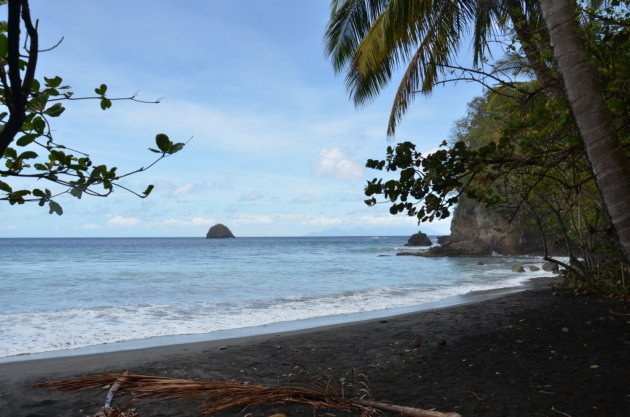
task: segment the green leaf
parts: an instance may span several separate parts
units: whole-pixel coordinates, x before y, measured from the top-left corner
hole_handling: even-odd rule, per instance
[[[72,196],[77,197],[75,198],[81,199],[83,191],[80,187],[73,187],[70,192]]]
[[[37,79],[33,79],[32,82],[31,86],[31,90],[34,94],[35,93],[39,92],[40,88],[41,87],[39,82]]]
[[[172,143],[166,134],[157,134],[155,140],[156,140],[156,144],[160,151],[164,152],[165,153],[169,151],[172,146]]]
[[[37,158],[38,156],[38,154],[36,152],[32,151],[26,151],[22,153],[21,153],[17,159],[23,160],[24,159],[30,159]]]
[[[13,158],[13,159],[17,158],[17,153],[14,148],[8,147],[5,151],[4,156],[8,158]]]
[[[23,197],[32,193],[28,190],[19,190],[14,192],[13,192],[8,195],[8,198],[11,205],[18,204],[24,204],[26,200]]]
[[[111,100],[108,99],[104,97],[105,98],[102,98],[100,102],[100,106],[102,110],[106,110],[110,108],[111,108],[112,104]]]
[[[42,94],[38,94],[36,97],[31,100],[29,104],[30,108],[31,108],[36,111],[40,111],[44,110],[49,99],[49,94],[43,93]]]
[[[43,133],[46,127],[46,124],[43,118],[39,116],[36,116],[32,121],[32,123],[31,128],[40,134],[44,134]],[[23,127],[24,130],[27,127]]]
[[[42,190],[38,189],[33,189],[32,192],[33,195],[37,197],[45,198],[46,196],[46,195]]]
[[[65,108],[60,104],[62,103],[57,103],[52,106],[44,111],[44,113],[52,117],[57,117],[61,115],[65,110]]]
[[[63,210],[61,206],[57,203],[53,201],[49,201],[49,214],[57,213],[55,214],[60,215],[64,214],[63,213]]]
[[[32,143],[37,137],[37,135],[33,134],[28,134],[23,136],[16,141],[17,146],[26,146]]]
[[[183,148],[185,144],[183,143],[177,143],[172,145],[168,152],[169,154],[173,154],[180,151]]]
[[[12,192],[12,188],[6,183],[2,181],[0,181],[0,190],[5,192],[10,193]]]
[[[107,90],[107,85],[105,84],[101,84],[101,86],[95,89],[96,94],[101,95],[101,96],[105,94]]]
[[[153,191],[154,187],[154,185],[149,185],[143,193],[144,198],[145,197],[149,196],[152,191]]]
[[[62,78],[58,76],[53,77],[55,78],[50,78],[44,77],[44,79],[46,82],[46,86],[50,88],[55,88],[62,84]]]

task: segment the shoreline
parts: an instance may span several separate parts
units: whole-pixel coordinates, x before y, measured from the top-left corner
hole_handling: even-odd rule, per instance
[[[463,294],[452,296],[439,300],[411,306],[347,314],[342,314],[279,322],[250,327],[221,330],[207,333],[157,336],[67,349],[30,353],[0,357],[0,365],[18,362],[43,360],[70,357],[112,353],[123,351],[141,350],[172,346],[185,345],[208,342],[219,342],[273,334],[326,329],[331,327],[424,312],[482,302],[509,294],[541,287],[557,281],[557,277],[538,277],[527,279],[518,286],[504,287],[481,291],[474,291]]]
[[[269,385],[322,375],[350,380],[353,375],[367,375],[374,399],[407,406],[459,412],[462,416],[518,416],[583,415],[620,417],[630,415],[630,369],[625,365],[630,362],[630,303],[612,299],[591,297],[558,297],[542,284],[527,290],[464,305],[328,327],[232,339],[90,355],[16,362],[0,364],[0,409],[3,415],[14,417],[70,417],[94,415],[103,404],[105,392],[59,392],[51,389],[31,387],[38,381],[82,376],[105,371],[120,372],[126,369],[133,373],[192,379],[234,380]],[[132,404],[142,416],[185,417],[195,416],[201,400],[129,402],[129,397],[116,398],[114,405],[124,408]],[[298,405],[271,405],[246,411],[254,417],[263,417],[279,412],[292,416],[328,416],[332,410],[318,410]],[[241,409],[221,415],[238,415]]]

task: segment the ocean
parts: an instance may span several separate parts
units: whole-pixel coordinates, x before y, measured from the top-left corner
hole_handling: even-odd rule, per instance
[[[131,341],[139,341],[141,346],[155,344],[165,336],[181,336],[179,340],[199,340],[239,329],[258,329],[292,323],[294,328],[356,320],[365,317],[392,315],[451,297],[475,291],[517,286],[530,278],[547,275],[544,271],[517,273],[511,271],[513,264],[540,265],[543,259],[493,256],[482,258],[428,258],[413,256],[395,256],[397,252],[423,250],[403,247],[407,237],[287,237],[222,239],[186,238],[128,238],[0,239],[0,249],[3,259],[0,271],[0,362],[44,352],[63,354],[89,346],[100,346],[112,350],[122,349]]]

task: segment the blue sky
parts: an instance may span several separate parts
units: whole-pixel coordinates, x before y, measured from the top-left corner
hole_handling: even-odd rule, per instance
[[[299,236],[317,234],[372,235],[408,235],[420,229],[432,233],[448,233],[449,221],[418,226],[413,218],[389,215],[386,204],[371,208],[363,204],[365,180],[378,174],[363,167],[367,158],[383,158],[387,146],[386,129],[394,87],[388,89],[374,102],[358,110],[348,99],[342,75],[335,75],[323,52],[322,36],[329,13],[329,0],[222,0],[177,2],[158,0],[59,1],[31,0],[32,14],[40,20],[40,46],[51,46],[64,36],[61,46],[41,56],[37,77],[60,75],[80,95],[90,95],[97,86],[106,82],[111,96],[128,96],[137,91],[144,100],[164,97],[160,105],[116,102],[111,110],[101,111],[97,102],[72,102],[53,125],[57,141],[88,153],[94,161],[130,170],[149,163],[153,155],[146,150],[161,131],[177,142],[192,139],[184,150],[144,173],[129,178],[125,185],[141,191],[149,184],[157,186],[150,198],[142,200],[119,190],[108,198],[60,198],[65,214],[59,217],[35,205],[15,206],[3,205],[0,214],[0,237],[133,236],[204,236],[209,227],[218,222],[228,225],[237,236]],[[427,152],[448,137],[454,121],[465,114],[466,103],[482,92],[479,85],[462,83],[439,88],[429,97],[418,97],[398,130],[396,141],[412,140]]]

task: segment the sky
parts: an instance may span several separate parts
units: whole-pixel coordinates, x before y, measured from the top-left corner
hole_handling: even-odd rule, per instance
[[[0,206],[0,237],[202,237],[216,222],[226,224],[236,236],[385,235],[409,235],[421,230],[430,234],[449,234],[449,220],[418,225],[415,218],[389,215],[387,203],[368,208],[363,191],[366,181],[382,174],[364,167],[366,159],[384,159],[386,146],[410,139],[423,151],[432,151],[449,136],[454,122],[465,115],[467,102],[482,92],[481,86],[469,83],[450,84],[415,100],[392,141],[387,139],[386,130],[395,84],[388,88],[372,103],[357,109],[349,99],[342,74],[336,74],[324,53],[323,36],[329,15],[329,0],[198,0],[183,2],[160,0],[57,1],[31,0],[31,14],[39,20],[40,48],[50,47],[64,37],[57,49],[41,54],[36,77],[60,75],[78,96],[88,96],[102,83],[107,84],[109,97],[127,97],[137,92],[140,99],[162,99],[159,105],[117,101],[109,111],[101,111],[97,101],[67,102],[65,114],[52,121],[56,141],[89,154],[94,162],[119,167],[119,173],[148,165],[154,156],[149,150],[157,133],[164,133],[177,142],[189,141],[185,149],[147,171],[127,178],[123,184],[141,193],[149,183],[156,186],[150,197],[142,200],[120,189],[108,198],[62,196],[59,200],[65,211],[62,216],[52,215],[36,204]]]

